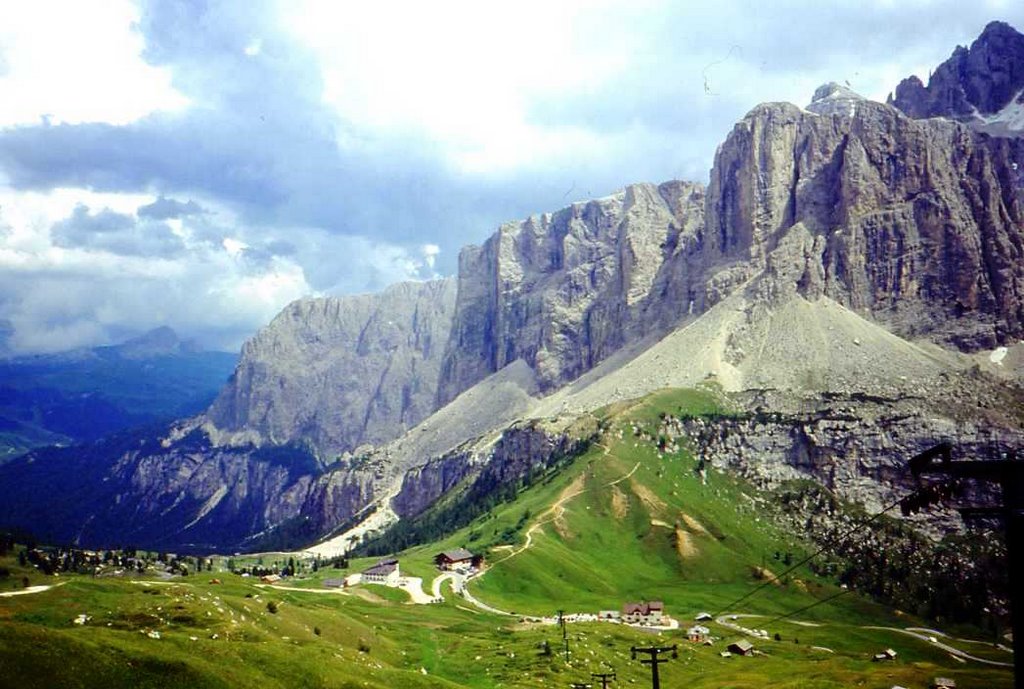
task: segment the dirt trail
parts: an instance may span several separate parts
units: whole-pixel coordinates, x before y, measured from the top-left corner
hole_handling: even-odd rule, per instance
[[[18,590],[0,593],[0,597],[12,597],[16,596],[37,594],[64,585],[65,581],[54,585],[41,585],[33,586]]]
[[[583,486],[584,475],[582,474],[565,488],[554,503],[537,517],[537,519],[526,532],[524,544],[518,548],[514,548],[504,557],[491,563],[490,567],[476,575],[473,579],[481,577],[491,568],[500,564],[532,547],[534,534],[545,525],[563,517],[566,503],[587,491]],[[462,594],[466,600],[482,610],[503,615],[510,615],[511,613],[499,610],[488,605],[473,596],[464,582],[461,587]],[[619,478],[610,482],[605,486],[612,486],[631,477],[641,467],[638,461],[635,466],[626,474]],[[602,445],[604,457],[610,454],[610,447]],[[440,584],[435,578],[435,583],[439,588]]]
[[[566,510],[565,506],[567,502],[588,490],[583,488],[584,476],[583,473],[564,489],[555,503],[538,516],[537,520],[526,532],[524,545],[514,549],[507,555],[491,564],[493,566],[505,561],[532,547],[534,534],[546,524],[562,519]],[[633,476],[640,466],[638,461],[629,472],[621,477],[604,485],[613,486]],[[611,448],[602,444],[603,456],[608,456]]]
[[[878,626],[863,626],[862,629],[885,630],[892,631],[917,638],[928,642],[932,645],[945,651],[956,657],[988,665],[1003,667],[1014,667],[1014,663],[997,661],[976,657],[936,639],[934,635],[932,636],[920,633],[913,628],[908,628],[904,629],[892,627]],[[942,634],[943,637],[949,638],[946,634]]]
[[[524,544],[518,548],[512,550],[507,556],[491,564],[493,566],[499,564],[519,554],[532,546],[534,534],[545,525],[562,518],[565,511],[565,505],[569,500],[587,491],[582,487],[585,477],[581,474],[568,486],[562,492],[557,500],[551,506],[538,516],[537,521],[526,531]]]

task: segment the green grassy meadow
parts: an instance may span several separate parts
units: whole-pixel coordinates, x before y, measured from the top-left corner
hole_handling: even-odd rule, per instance
[[[469,585],[473,596],[514,616],[485,613],[446,589],[443,604],[411,605],[402,591],[365,585],[343,592],[318,589],[323,578],[345,576],[346,570],[322,569],[283,583],[300,591],[263,587],[256,580],[218,572],[161,580],[45,576],[19,567],[15,556],[1,559],[10,572],[0,592],[19,589],[24,575],[34,584],[62,584],[40,594],[0,598],[0,687],[335,687],[339,688],[498,687],[563,687],[590,680],[590,672],[617,672],[617,686],[650,686],[649,669],[630,658],[630,646],[679,645],[678,657],[661,666],[662,687],[926,687],[935,675],[954,677],[960,687],[1012,687],[1012,671],[955,659],[932,642],[883,628],[929,627],[927,622],[883,607],[852,593],[782,621],[772,619],[839,592],[835,584],[800,568],[780,583],[770,583],[736,606],[729,605],[765,582],[763,566],[776,573],[785,568],[773,553],[790,552],[797,561],[807,552],[798,535],[774,527],[754,489],[722,473],[710,472],[705,486],[694,471],[695,460],[685,452],[659,457],[657,448],[634,435],[634,425],[655,428],[660,412],[722,413],[711,392],[674,391],[605,411],[601,438],[565,470],[440,541],[400,553],[403,574],[423,577],[426,590],[437,573],[431,561],[439,550],[488,542],[491,536],[513,528],[519,543],[487,552],[488,570]],[[624,601],[659,598],[683,628],[656,634],[617,624],[592,622],[566,625],[570,660],[565,659],[562,632],[557,626],[523,623],[519,616],[620,609]],[[719,653],[741,634],[714,622],[706,624],[721,641],[709,646],[688,643],[682,634],[698,611],[760,616],[738,620],[780,638],[753,641],[760,655],[724,658]],[[980,657],[1006,662],[1013,657],[986,644],[949,640],[949,644]],[[872,663],[871,655],[891,646],[899,655],[893,663]],[[348,571],[360,571],[371,559],[353,560]]]

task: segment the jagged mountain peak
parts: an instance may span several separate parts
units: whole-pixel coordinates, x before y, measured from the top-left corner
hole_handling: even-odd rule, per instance
[[[887,101],[910,116],[916,118],[945,117],[971,123],[987,124],[986,119],[999,114],[1019,100],[1024,89],[1024,35],[1005,22],[993,21],[987,25],[981,34],[968,48],[960,46],[955,49],[950,58],[937,67],[930,77],[927,86],[916,75],[904,79]]]

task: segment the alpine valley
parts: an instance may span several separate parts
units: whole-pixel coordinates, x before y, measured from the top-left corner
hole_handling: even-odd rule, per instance
[[[807,107],[770,102],[751,109],[719,146],[708,184],[684,181],[630,185],[617,193],[502,225],[482,245],[463,248],[454,278],[394,285],[377,294],[303,299],[292,303],[244,345],[233,375],[205,411],[154,430],[123,430],[68,447],[38,447],[0,465],[0,524],[48,543],[93,550],[125,547],[198,556],[231,570],[275,557],[317,564],[286,587],[258,589],[236,577],[216,591],[192,577],[107,591],[97,579],[64,585],[42,610],[26,598],[0,612],[4,664],[20,686],[36,686],[33,644],[102,659],[79,670],[82,684],[128,681],[65,619],[72,609],[103,621],[102,640],[138,662],[137,687],[169,673],[191,685],[435,687],[561,686],[600,667],[616,668],[620,681],[646,681],[647,671],[621,651],[652,637],[594,621],[557,638],[541,620],[557,611],[618,609],[625,600],[658,599],[681,618],[705,610],[771,616],[762,669],[743,675],[713,646],[687,646],[677,672],[691,686],[923,686],[937,674],[961,679],[961,686],[1010,687],[1012,656],[999,648],[1009,621],[1005,542],[991,519],[969,532],[951,502],[902,518],[893,506],[920,486],[907,460],[940,443],[950,443],[954,460],[1013,459],[1024,444],[1024,34],[998,21],[936,69],[927,85],[913,77],[899,84],[887,104],[871,101],[834,82],[818,88]],[[460,597],[434,584],[433,606],[405,606],[406,594],[320,595],[320,562],[345,557],[351,568],[399,553],[404,573],[431,578],[434,553],[459,547],[484,555],[485,569]],[[1002,496],[986,482],[968,482],[958,501],[993,506]],[[159,658],[140,640],[153,628],[174,651]],[[712,620],[715,634],[742,636],[743,620]],[[776,618],[831,596],[838,599],[793,620]],[[268,613],[251,607],[253,595],[288,603]],[[214,646],[209,633],[221,643],[210,657],[194,658],[189,643]],[[899,664],[862,662],[890,645]],[[728,607],[763,582],[770,594]],[[115,594],[130,598],[133,612],[116,613]],[[60,672],[41,681],[73,686]],[[227,676],[218,660],[243,662]],[[180,611],[160,617],[149,603]],[[775,574],[807,556],[787,577]]]

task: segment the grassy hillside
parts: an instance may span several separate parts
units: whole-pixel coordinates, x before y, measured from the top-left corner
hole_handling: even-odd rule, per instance
[[[730,605],[765,581],[766,569],[781,572],[786,554],[797,560],[806,550],[798,535],[773,527],[768,510],[750,487],[713,471],[705,484],[694,471],[696,463],[685,451],[662,453],[642,433],[656,425],[660,412],[722,414],[712,393],[671,392],[606,411],[600,440],[556,474],[546,475],[510,501],[437,541],[401,553],[402,573],[423,577],[426,590],[437,574],[431,559],[442,548],[499,543],[488,550],[488,571],[470,584],[470,592],[483,603],[516,615],[489,614],[444,586],[444,603],[413,606],[402,591],[366,584],[344,591],[322,589],[322,579],[348,573],[328,568],[287,580],[278,588],[262,587],[252,579],[218,572],[157,582],[79,577],[46,578],[19,567],[14,556],[2,560],[10,575],[0,581],[0,592],[20,589],[24,583],[64,584],[39,594],[0,599],[0,675],[3,686],[378,687],[559,687],[590,680],[590,672],[616,671],[619,685],[649,686],[649,669],[630,658],[630,646],[679,644],[679,657],[662,666],[662,687],[775,687],[924,686],[936,675],[956,677],[960,687],[1011,687],[1010,670],[955,659],[934,642],[905,633],[923,622],[850,594],[783,620],[772,619],[840,592],[834,583],[799,568],[784,583],[770,584],[737,605]],[[687,643],[681,631],[653,633],[615,624],[592,622],[566,625],[570,654],[566,663],[561,629],[553,625],[524,623],[520,616],[618,609],[625,600],[664,599],[668,612],[687,626],[697,611],[760,616],[707,624],[720,640],[713,647]],[[741,637],[728,623],[764,628],[780,639],[754,640],[761,656],[724,658],[724,644]],[[1005,662],[1010,656],[989,644],[939,639],[974,656]],[[236,565],[287,560],[288,554],[233,558]],[[872,663],[871,656],[888,647],[898,651],[895,663]],[[352,560],[350,571],[357,571],[373,560]],[[82,626],[72,620],[81,613],[90,617]]]

